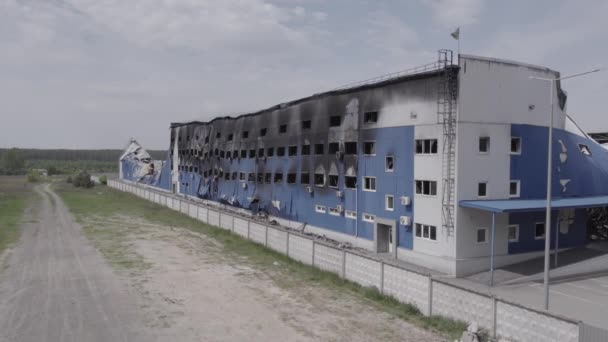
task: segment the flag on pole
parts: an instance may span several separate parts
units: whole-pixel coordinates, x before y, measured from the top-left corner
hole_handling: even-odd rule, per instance
[[[451,32],[451,36],[456,40],[459,40],[460,29],[459,26],[452,34]]]

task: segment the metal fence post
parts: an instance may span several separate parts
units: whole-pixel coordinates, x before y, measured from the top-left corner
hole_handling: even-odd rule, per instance
[[[432,306],[433,288],[433,281],[431,276],[429,276],[428,281],[428,287],[429,291],[428,296],[428,316],[432,316]]]
[[[314,239],[312,241],[312,248],[311,265],[313,266],[315,265],[314,260],[315,262],[315,249],[316,243]]]
[[[247,238],[249,241],[250,237],[250,222],[251,221],[247,220]],[[234,225],[234,215],[233,217],[233,227]]]
[[[496,338],[496,334],[497,326],[496,328],[497,322],[497,299],[493,294],[491,297],[492,305],[491,303],[492,317],[492,337],[495,338]]]
[[[264,246],[267,247],[268,245],[268,228],[269,228],[266,224],[265,226],[265,235]]]
[[[286,244],[286,255],[289,256],[289,239],[290,235],[289,231],[287,231]]]
[[[345,277],[346,261],[346,250],[343,250],[342,261],[342,265],[341,276],[344,280]]]
[[[379,290],[381,294],[384,294],[384,271],[385,265],[383,260],[381,260],[380,263],[381,268],[380,271],[380,288]]]

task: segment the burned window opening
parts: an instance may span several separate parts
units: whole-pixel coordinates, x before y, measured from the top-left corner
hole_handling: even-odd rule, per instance
[[[259,148],[258,151],[258,156],[259,158],[263,158],[265,153],[264,148]]]
[[[378,119],[378,112],[376,111],[372,111],[364,113],[364,123],[367,124],[373,124],[377,123]]]
[[[394,157],[392,156],[386,156],[385,163],[385,171],[390,172],[394,171]]]
[[[363,149],[363,154],[366,155],[370,156],[376,154],[375,146],[375,142],[364,142]]]
[[[256,154],[256,150],[254,149],[250,149],[249,152],[249,158],[255,158]]]
[[[416,141],[416,154],[437,154],[437,139],[419,139],[417,140]]]
[[[257,182],[258,184],[262,184],[264,181],[264,174],[262,173],[258,173],[257,176]]]
[[[271,183],[272,175],[271,173],[265,173],[264,175],[264,179],[265,183],[269,184]]]
[[[269,157],[273,157],[274,155],[274,147],[270,147],[268,148],[267,149],[267,156]]]
[[[243,131],[241,135],[242,138],[245,139],[249,137],[249,131]]]
[[[242,151],[241,149],[240,156],[242,158],[246,158],[247,156],[247,151],[243,149]]]
[[[296,156],[297,154],[297,147],[296,145],[292,145],[288,147],[288,155],[291,156]]]
[[[341,124],[341,116],[331,116],[329,120],[329,126],[332,127],[339,127]]]
[[[302,121],[301,126],[302,130],[307,130],[311,129],[311,120],[304,120],[306,121]]]
[[[296,173],[289,173],[287,176],[287,183],[290,184],[296,184]]]
[[[281,125],[279,127],[279,133],[282,134],[286,133],[287,131],[287,125],[285,124]]]
[[[232,141],[234,136],[232,133],[230,134],[229,134],[227,139],[228,141]]]
[[[356,155],[357,153],[357,142],[345,142],[345,154],[350,155]]]
[[[339,143],[337,142],[333,142],[328,144],[328,153],[332,155],[333,155],[340,151],[339,147]]]
[[[267,128],[262,128],[261,130],[260,128],[260,133],[258,134],[262,137],[266,136],[267,132]]]
[[[246,177],[245,173],[244,172],[240,172],[239,175],[239,180],[241,181],[245,181]]]
[[[285,155],[285,147],[281,147],[283,146],[277,148],[277,156],[281,157]]]
[[[254,182],[255,180],[255,173],[248,173],[248,182]]]
[[[324,153],[324,144],[320,143],[322,144],[315,144],[315,155],[323,155]]]
[[[278,183],[282,183],[283,181],[283,174],[281,173],[275,173],[274,179],[274,183],[276,184]]]
[[[217,132],[216,135],[216,139],[222,138],[221,137],[221,132]]]
[[[337,175],[329,175],[328,179],[329,187],[336,188],[338,188],[339,176]]]
[[[321,173],[315,173],[314,176],[314,185],[316,186],[323,187],[325,184],[325,174]]]
[[[232,172],[231,177],[232,180],[237,180],[237,172]]]
[[[308,172],[302,172],[300,175],[300,183],[304,185],[309,185],[310,183],[310,176]]]
[[[304,145],[302,145],[301,148],[301,155],[310,155],[310,145],[308,144]]]

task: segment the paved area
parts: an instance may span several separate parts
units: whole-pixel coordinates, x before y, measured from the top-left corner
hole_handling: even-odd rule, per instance
[[[127,289],[106,264],[99,253],[88,242],[59,198],[46,187],[36,187],[40,200],[28,214],[20,242],[11,253],[8,261],[9,267],[0,276],[0,341],[143,341],[147,340],[138,318],[136,307],[130,297]]]

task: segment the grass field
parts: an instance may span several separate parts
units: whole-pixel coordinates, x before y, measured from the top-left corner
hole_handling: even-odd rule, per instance
[[[18,240],[19,234],[19,224],[28,200],[31,194],[31,185],[27,183],[25,176],[0,176],[0,254],[9,246],[13,243]]]
[[[99,217],[127,216],[165,226],[185,228],[212,238],[220,244],[224,254],[267,273],[277,285],[286,288],[296,288],[305,284],[309,286],[323,286],[337,290],[336,293],[347,293],[355,296],[369,305],[421,327],[438,333],[450,339],[459,338],[466,327],[465,323],[452,320],[437,316],[426,317],[414,306],[400,303],[393,298],[381,294],[376,290],[362,287],[328,272],[306,265],[224,230],[204,224],[189,217],[130,194],[99,186],[92,189],[77,189],[63,183],[56,183],[56,189],[79,222],[84,224]],[[120,243],[120,232],[115,233],[119,236],[109,237],[105,244],[97,243],[106,257],[109,253],[111,262],[113,252],[123,249]],[[98,239],[108,232],[97,232],[92,239]],[[92,227],[88,224],[85,229],[90,237]],[[278,263],[282,266],[278,271],[274,265]],[[117,255],[119,263],[125,256]],[[126,260],[124,266],[130,266]]]

